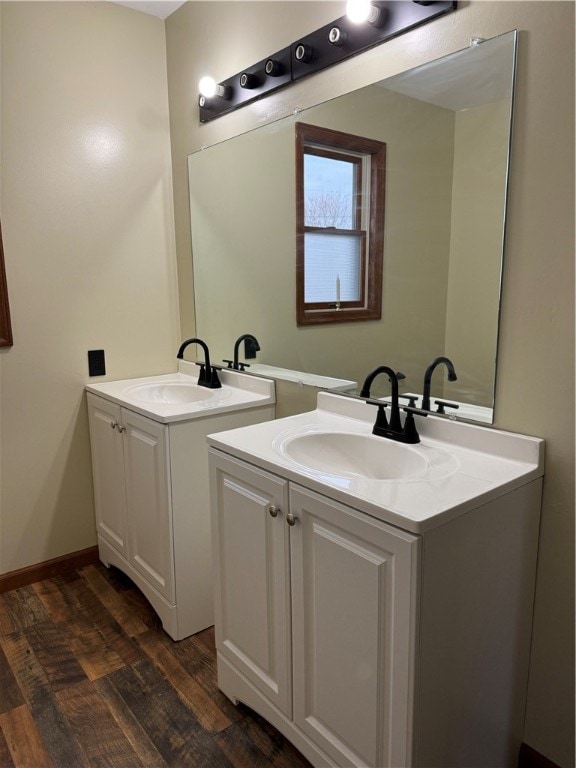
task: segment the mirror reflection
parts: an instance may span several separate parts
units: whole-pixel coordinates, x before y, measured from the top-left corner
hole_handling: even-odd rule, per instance
[[[510,32],[433,62],[353,92],[203,150],[188,157],[197,334],[208,341],[214,362],[230,358],[236,338],[243,333],[255,334],[260,345],[256,358],[248,360],[251,372],[270,372],[268,366],[343,380],[332,386],[356,389],[372,369],[384,363],[405,374],[399,391],[422,394],[424,372],[432,360],[442,355],[452,359],[459,379],[450,383],[441,371],[433,377],[431,395],[461,404],[457,416],[492,422],[516,40],[516,32]],[[381,319],[298,327],[296,315],[296,208],[295,139],[297,122],[358,135],[386,144],[385,206]],[[295,373],[292,380],[316,381]],[[390,394],[384,381],[382,394]],[[319,386],[332,384],[318,379]]]

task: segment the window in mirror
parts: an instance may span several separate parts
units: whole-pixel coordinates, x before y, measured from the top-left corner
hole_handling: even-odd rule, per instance
[[[354,135],[298,122],[296,129],[297,321],[298,325],[380,319],[382,296],[384,202],[386,145],[381,142]]]
[[[1,225],[0,227],[0,347],[5,347],[12,346],[13,342],[11,324],[8,300],[8,294],[5,270]]]

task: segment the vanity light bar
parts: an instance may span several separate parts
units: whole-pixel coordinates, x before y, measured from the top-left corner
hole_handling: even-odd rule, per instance
[[[291,51],[289,47],[278,52],[221,83],[225,87],[226,98],[215,96],[210,98],[200,95],[199,100],[200,122],[205,123],[232,111],[289,84],[292,80],[291,73]]]
[[[458,3],[454,1],[418,0],[373,0],[372,4],[379,13],[373,13],[370,19],[359,25],[344,16],[293,43],[289,46],[220,83],[222,96],[199,96],[200,123],[205,123],[230,112],[303,78],[358,54],[432,20],[455,10]]]

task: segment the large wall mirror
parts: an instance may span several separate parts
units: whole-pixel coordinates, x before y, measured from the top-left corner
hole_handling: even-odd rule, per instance
[[[459,380],[447,384],[444,369],[434,375],[432,394],[463,405],[459,415],[491,422],[494,400],[503,249],[517,32],[509,32],[425,65],[345,95],[195,153],[189,157],[190,196],[197,334],[208,342],[214,361],[230,358],[235,339],[244,332],[256,335],[261,349],[255,363],[359,382],[376,366],[384,363],[405,374],[400,391],[421,393],[424,370],[433,358],[444,354],[454,362]],[[295,124],[299,121],[386,142],[386,161],[382,312],[380,320],[298,328],[296,318]]]

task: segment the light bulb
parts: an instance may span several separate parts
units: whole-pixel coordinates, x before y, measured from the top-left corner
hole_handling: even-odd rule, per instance
[[[361,23],[366,21],[369,16],[371,5],[370,0],[348,0],[346,8],[346,14],[349,20],[355,23]]]
[[[217,84],[213,77],[205,76],[200,79],[199,84],[199,91],[201,95],[207,98],[211,98],[216,95],[217,89]]]
[[[358,24],[366,22],[377,26],[381,16],[380,9],[369,1],[371,0],[348,0],[346,8],[346,15],[351,22]]]
[[[212,99],[215,95],[225,100],[230,100],[232,93],[232,86],[219,84],[211,77],[207,76],[202,78],[199,83],[200,100],[200,104],[202,107],[207,106],[206,101]]]

